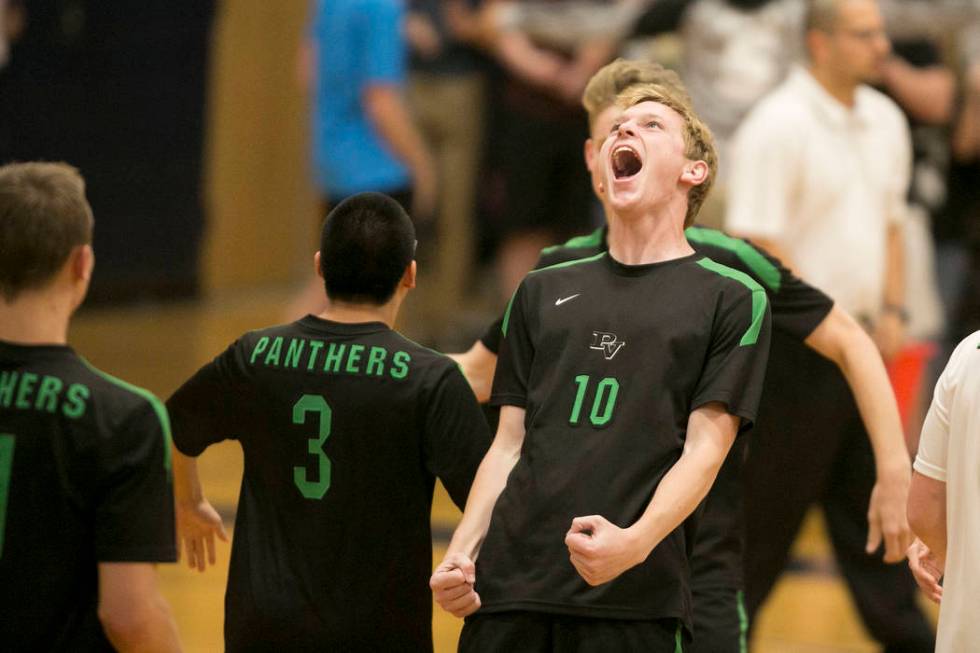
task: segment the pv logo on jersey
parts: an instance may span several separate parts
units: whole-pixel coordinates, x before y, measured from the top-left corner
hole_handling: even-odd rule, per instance
[[[607,332],[593,331],[593,339],[589,349],[601,350],[607,360],[611,360],[626,343],[623,341],[619,341],[615,334]]]

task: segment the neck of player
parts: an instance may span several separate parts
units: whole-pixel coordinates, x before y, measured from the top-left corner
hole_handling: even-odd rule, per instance
[[[49,289],[48,290],[23,292],[12,302],[8,303],[0,298],[0,340],[16,344],[31,345],[53,344],[66,345],[69,320],[74,308],[74,302],[68,294]]]
[[[381,322],[390,328],[394,326],[401,303],[406,293],[397,289],[392,298],[384,304],[379,305],[345,302],[328,298],[327,308],[317,316],[323,319],[339,323],[354,324],[376,322]]]
[[[658,214],[648,213],[633,215],[618,215],[606,207],[608,230],[607,242],[610,256],[620,263],[627,265],[641,265],[661,262],[687,256],[694,253],[684,234],[683,220],[686,209],[686,204],[678,216],[676,211],[666,211]]]

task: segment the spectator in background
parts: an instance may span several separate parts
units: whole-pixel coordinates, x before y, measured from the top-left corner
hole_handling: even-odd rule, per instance
[[[887,361],[903,347],[906,320],[902,229],[907,213],[906,197],[911,159],[909,128],[901,112],[890,99],[864,84],[878,80],[890,48],[882,17],[875,0],[811,0],[806,19],[807,68],[794,69],[786,81],[749,112],[732,145],[726,226],[734,233],[750,236],[865,322]],[[771,365],[753,446],[766,455],[749,457],[746,472],[747,492],[746,597],[751,618],[780,574],[807,508],[814,501],[821,502],[837,558],[869,632],[890,651],[931,651],[933,644],[931,630],[916,605],[915,584],[905,567],[887,565],[865,548],[865,510],[874,476],[869,443],[842,378],[830,365],[774,336]],[[794,420],[802,425],[793,434],[773,433],[765,426]],[[814,415],[809,411],[816,395],[822,405],[840,405],[839,411]],[[804,462],[799,459],[801,449],[812,453]]]
[[[411,46],[409,100],[418,125],[434,155],[440,181],[436,213],[436,242],[425,247],[435,253],[432,287],[438,300],[429,309],[431,320],[441,325],[463,303],[475,250],[475,192],[484,128],[484,58],[468,41],[476,40],[475,13],[482,0],[411,0],[406,27],[407,40]]]
[[[404,37],[406,17],[401,0],[316,0],[308,36],[299,53],[299,79],[312,93],[312,163],[321,201],[318,219],[322,220],[331,208],[350,195],[370,191],[387,193],[406,209],[416,224],[431,218],[437,200],[437,175],[434,161],[410,113],[404,95],[407,82],[408,47]],[[292,301],[286,312],[288,320],[324,309],[322,289],[316,277],[311,277],[302,292]]]
[[[552,46],[535,40],[517,29],[507,29],[496,35],[491,49],[504,71],[495,96],[499,98],[491,154],[493,175],[500,188],[500,200],[490,209],[491,229],[499,242],[498,261],[502,295],[508,298],[536,261],[541,249],[549,244],[586,230],[592,222],[592,203],[587,172],[581,164],[582,144],[588,136],[586,117],[578,103],[585,86],[592,74],[611,59],[616,47],[614,41],[592,38],[568,48]]]
[[[312,152],[316,178],[325,205],[332,206],[347,196],[366,191],[385,192],[410,211],[414,221],[427,219],[434,209],[436,200],[436,173],[432,158],[409,112],[403,96],[406,82],[407,47],[403,34],[405,15],[400,0],[317,0],[306,49],[302,56],[303,75],[313,90]]]

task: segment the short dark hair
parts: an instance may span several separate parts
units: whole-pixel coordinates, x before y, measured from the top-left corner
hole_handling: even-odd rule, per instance
[[[65,163],[28,162],[0,165],[0,297],[11,303],[24,291],[44,287],[62,267],[75,247],[91,243],[93,223],[92,211],[85,197],[85,183],[78,170]]]
[[[355,303],[382,305],[391,298],[407,267],[413,259],[416,241],[415,229],[407,213],[395,200],[384,194],[370,192],[354,195],[344,200],[327,215],[322,231],[320,250],[320,267],[324,278],[326,294],[329,298]]]

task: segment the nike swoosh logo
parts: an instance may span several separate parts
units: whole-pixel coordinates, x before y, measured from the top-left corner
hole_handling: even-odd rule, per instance
[[[582,293],[578,293],[564,298],[560,298],[556,300],[555,305],[558,306],[579,296]]]

